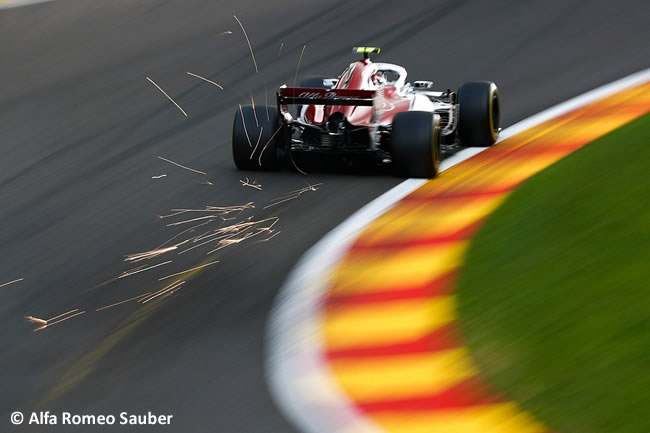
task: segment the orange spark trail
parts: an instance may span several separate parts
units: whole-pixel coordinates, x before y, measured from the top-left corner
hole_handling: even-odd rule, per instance
[[[191,268],[184,271],[172,274],[169,275],[161,278],[159,278],[159,281],[175,276],[190,272],[209,266],[213,264],[219,263],[219,261],[218,260],[206,264]]]
[[[306,45],[304,45],[301,52],[297,66],[295,75],[294,80],[293,86],[295,89],[299,68],[300,67],[304,52],[306,48]]]
[[[189,72],[187,72],[187,74],[195,77],[212,84],[223,90],[223,87],[219,84],[213,81],[199,75]]]
[[[151,79],[148,77],[145,78],[148,80],[156,87],[173,103],[186,117],[188,116],[186,112],[165,92],[162,88]]]
[[[24,278],[20,278],[12,281],[7,282],[2,284],[0,284],[0,287],[2,287],[15,283],[19,282],[24,280]]]
[[[119,279],[123,278],[139,273],[153,269],[167,264],[172,263],[171,259],[170,261],[163,262],[146,268],[123,272],[118,278]]]
[[[241,22],[237,17],[236,15],[233,15],[235,19],[238,23],[242,30],[246,39],[251,55],[253,62],[255,67],[256,73],[259,73],[258,67],[255,58],[251,44],[247,34]]]
[[[37,332],[46,328],[62,322],[72,318],[86,313],[86,311],[82,311],[63,318],[51,323],[48,322],[47,324],[33,330],[35,331],[32,332]]]
[[[134,300],[139,299],[148,295],[152,293],[153,292],[147,292],[145,293],[137,296],[126,300],[121,301],[108,305],[99,308],[95,310],[97,312],[117,306]]]
[[[175,162],[165,158],[158,156],[158,159],[160,159],[167,162],[177,166],[184,169],[200,174],[204,175],[208,175],[205,172],[193,169]]]

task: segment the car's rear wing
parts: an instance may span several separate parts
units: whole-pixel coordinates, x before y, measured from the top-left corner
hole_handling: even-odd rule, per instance
[[[369,90],[333,89],[311,88],[292,88],[282,87],[277,94],[277,100],[279,106],[295,104],[306,105],[324,105],[347,106],[372,106],[375,95],[375,91]]]

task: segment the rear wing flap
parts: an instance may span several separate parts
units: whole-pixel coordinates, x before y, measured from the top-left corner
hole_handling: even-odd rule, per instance
[[[334,89],[310,88],[294,88],[282,87],[277,94],[277,100],[279,106],[295,104],[306,105],[364,106],[372,106],[376,91],[370,90]]]

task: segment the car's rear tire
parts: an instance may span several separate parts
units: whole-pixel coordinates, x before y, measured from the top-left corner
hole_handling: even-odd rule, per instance
[[[254,108],[250,106],[244,106],[236,110],[233,126],[232,137],[232,153],[234,162],[237,168],[244,170],[277,170],[282,166],[279,154],[286,140],[286,127],[280,121],[280,116],[276,107],[257,106]]]
[[[499,94],[495,83],[488,81],[474,81],[462,84],[458,91],[458,100],[459,108],[457,129],[459,138],[462,144],[467,147],[489,147],[496,142],[500,128],[500,107]]]
[[[396,114],[393,121],[391,135],[391,154],[393,175],[401,177],[409,177],[430,178],[435,177],[438,173],[440,162],[440,141],[441,137],[440,116],[430,112],[410,111]]]

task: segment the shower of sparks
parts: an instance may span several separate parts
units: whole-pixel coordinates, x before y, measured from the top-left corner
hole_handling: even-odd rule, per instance
[[[284,43],[283,41],[280,45],[279,50],[277,56],[278,57],[279,57],[282,51],[284,44]]]
[[[245,187],[250,187],[258,190],[262,190],[262,185],[257,183],[256,184],[256,180],[250,181],[248,177],[246,177],[245,180],[241,180],[240,178],[241,185]]]
[[[249,158],[251,161],[259,145],[260,140],[262,135],[263,130],[263,126],[260,130],[256,144]]]
[[[175,102],[162,88],[151,79],[148,77],[145,78],[148,80],[156,87],[173,103],[186,117],[188,116],[186,112],[180,107],[180,105]]]
[[[208,175],[205,172],[194,169],[188,167],[175,162],[160,156],[157,158],[177,166],[184,169],[200,174],[204,175]]]
[[[86,313],[86,311],[80,311],[73,314],[63,317],[65,314],[56,317],[61,317],[59,320],[51,321],[54,319],[46,320],[44,325],[43,320],[30,316],[26,316],[27,320],[33,323],[38,323],[43,325],[33,330],[33,332],[37,332],[42,330],[46,328],[62,322]],[[74,311],[79,311],[77,310],[71,310]]]
[[[255,58],[251,44],[247,34],[241,22],[236,15],[232,15],[238,23],[241,28],[244,35],[246,39],[251,55],[254,65],[257,74],[258,73],[259,73],[258,67]]]
[[[225,31],[221,33],[216,36],[219,37],[225,35],[231,35],[232,33],[232,31]]]
[[[219,84],[213,81],[199,75],[189,72],[187,72],[187,74],[195,77],[214,85],[222,90],[223,90],[223,87]]]
[[[182,231],[166,241],[162,244],[157,247],[156,249],[160,249],[166,245],[170,242],[186,233],[194,231],[197,228],[205,225],[210,223],[212,221],[207,221],[202,223],[186,229]],[[174,245],[178,247],[179,244]]]
[[[287,201],[293,200],[297,198],[304,193],[310,191],[317,191],[322,183],[312,185],[311,184],[304,188],[286,193],[278,198],[272,199],[270,204],[264,207],[264,209],[280,204]]]
[[[183,274],[191,272],[214,264],[219,263],[219,261],[218,260],[209,263],[191,268],[184,271],[179,272],[165,276],[161,278],[159,278],[159,281]]]
[[[16,283],[24,280],[24,278],[20,278],[1,284],[0,283],[0,287],[8,286],[8,285]]]
[[[254,202],[249,202],[243,205],[227,206],[212,206],[210,205],[206,206],[202,209],[194,209],[180,208],[170,209],[173,213],[171,214],[160,216],[161,219],[173,217],[182,214],[192,212],[206,212],[213,213],[219,215],[226,215],[237,212],[241,213],[243,211],[247,209],[251,209],[255,208]]]
[[[163,175],[158,175],[150,177],[153,179],[158,179],[168,176],[165,174],[161,174]]]
[[[145,298],[140,300],[141,303],[144,304],[164,294],[174,290],[185,284],[185,281],[182,281],[178,280],[164,288],[157,291]]]
[[[304,53],[305,49],[306,49],[306,45],[304,45],[301,52],[297,66],[295,75],[294,80],[293,86],[294,88],[296,87],[296,83],[299,70]]]
[[[244,128],[245,134],[247,138],[248,144],[249,142],[249,147],[252,148],[253,147],[246,127],[246,122],[244,117],[242,108],[241,104],[239,104],[239,108],[242,121],[242,124]]]
[[[129,276],[143,272],[162,266],[172,263],[171,259],[170,261],[163,262],[152,266],[141,268],[143,267],[140,267],[130,270],[124,272],[118,276],[118,279],[124,278]]]
[[[223,227],[212,230],[210,233],[193,239],[193,243],[199,243],[179,252],[179,255],[214,242],[218,242],[219,247],[217,249],[239,243],[249,238],[251,234],[256,234],[264,232],[272,232],[271,228],[279,221],[279,217],[272,217],[257,221],[252,220],[252,216],[244,222],[236,223]],[[208,254],[217,250],[215,249],[207,253]],[[268,224],[266,227],[262,224]]]
[[[265,108],[267,117],[267,121],[270,122],[269,106],[268,99],[268,89],[267,84],[265,79],[263,79],[265,90]]]
[[[131,301],[136,300],[137,300],[151,294],[153,292],[147,292],[145,293],[137,296],[121,301],[108,305],[98,308],[95,311],[97,312],[111,308]]]
[[[164,248],[160,248],[144,252],[138,253],[130,254],[126,256],[124,261],[129,262],[138,262],[143,260],[147,260],[177,249],[179,244]]]

